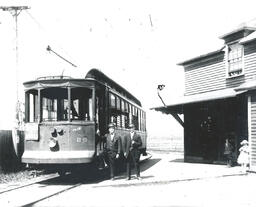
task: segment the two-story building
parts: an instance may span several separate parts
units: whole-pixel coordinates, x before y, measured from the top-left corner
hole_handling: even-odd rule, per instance
[[[225,141],[228,137],[233,143],[235,155],[237,158],[241,140],[245,139],[249,141],[250,153],[250,166],[251,170],[256,170],[256,27],[251,27],[243,23],[236,29],[220,37],[224,42],[224,46],[217,50],[179,63],[178,65],[183,66],[185,74],[185,92],[184,97],[171,103],[166,103],[166,106],[156,107],[152,109],[173,115],[184,127],[184,157],[185,161],[205,162],[213,163],[224,162],[224,150]],[[180,119],[179,114],[184,114],[184,120]]]

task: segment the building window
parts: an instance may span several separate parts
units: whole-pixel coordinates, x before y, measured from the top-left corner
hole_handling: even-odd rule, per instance
[[[236,43],[237,44],[232,44],[227,46],[227,77],[233,77],[238,76],[243,74],[243,46]]]

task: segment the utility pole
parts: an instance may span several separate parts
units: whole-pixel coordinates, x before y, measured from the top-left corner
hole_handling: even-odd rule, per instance
[[[20,107],[19,98],[19,59],[18,42],[18,17],[22,10],[24,10],[31,9],[27,6],[1,6],[0,9],[4,11],[8,11],[11,13],[15,20],[15,52],[16,56],[15,60],[16,64],[16,100],[16,118],[18,122],[18,126],[20,124],[19,115],[19,111],[18,111]]]
[[[15,116],[14,118],[15,122],[14,127],[12,131],[12,136],[14,147],[15,152],[18,157],[20,157],[19,148],[20,139],[19,132],[21,129],[22,124],[23,120],[22,121],[23,118],[21,108],[21,103],[19,99],[19,86],[20,88],[19,81],[19,65],[18,38],[18,17],[22,10],[24,10],[31,9],[27,6],[2,6],[1,5],[0,10],[7,11],[8,11],[11,13],[15,20],[15,45],[16,61],[15,59],[16,65],[16,72],[15,70],[16,76],[16,99]]]

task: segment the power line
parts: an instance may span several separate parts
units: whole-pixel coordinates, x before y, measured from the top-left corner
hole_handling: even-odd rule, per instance
[[[73,59],[70,54],[66,51],[60,43],[56,43],[56,42],[53,38],[52,40],[52,36],[51,34],[30,12],[26,10],[26,12],[28,15],[34,22],[38,27],[44,34],[45,35],[47,40],[51,42],[54,41],[54,42],[57,46],[59,48],[71,59],[73,60]],[[55,53],[55,54],[64,60],[72,65],[72,66],[77,67],[77,66],[61,56],[54,51],[52,50],[50,46],[48,46],[47,49],[47,51]]]
[[[26,12],[29,16],[37,25],[41,30],[45,31],[44,27],[40,24],[32,14],[27,10],[26,11]]]

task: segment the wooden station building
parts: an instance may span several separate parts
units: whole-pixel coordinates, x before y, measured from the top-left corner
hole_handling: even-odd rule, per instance
[[[184,67],[185,77],[185,92],[184,97],[171,103],[167,103],[166,106],[155,107],[154,110],[173,115],[176,119],[184,128],[184,161],[191,162],[224,163],[225,159],[224,152],[225,140],[228,138],[233,141],[235,160],[239,152],[240,142],[245,139],[249,141],[250,155],[250,170],[256,171],[256,28],[247,24],[243,24],[234,30],[220,37],[224,42],[224,46],[217,50],[185,61],[177,64]],[[179,118],[182,113],[184,115],[184,119]]]

